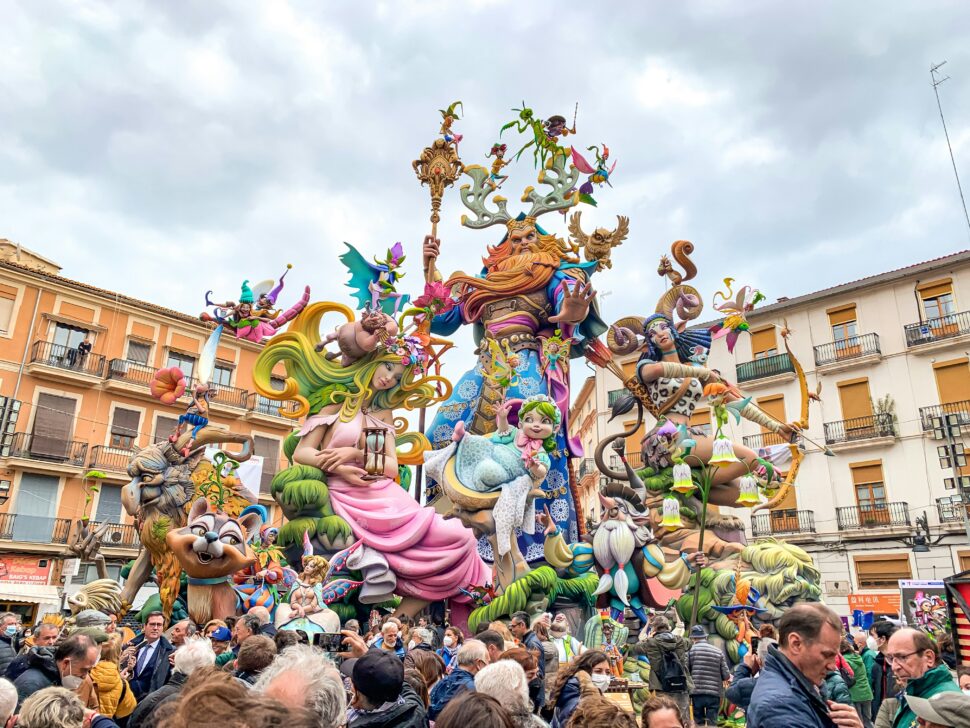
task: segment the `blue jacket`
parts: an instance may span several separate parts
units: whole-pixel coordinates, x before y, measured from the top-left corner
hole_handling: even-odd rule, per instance
[[[474,675],[457,666],[452,672],[437,683],[432,690],[430,696],[430,708],[428,714],[429,720],[436,720],[439,714],[449,702],[453,698],[463,691],[468,690],[475,691]]]
[[[403,660],[405,653],[405,649],[402,641],[399,636],[394,650],[399,658]],[[372,648],[376,648],[383,649],[383,643],[384,645],[383,636],[377,638],[372,645]]]
[[[809,682],[773,644],[769,649],[764,665],[755,685],[747,714],[747,728],[777,728],[785,726],[804,728],[834,728],[835,724],[829,718],[827,705],[816,687]]]
[[[742,662],[735,667],[732,682],[725,692],[725,697],[732,703],[745,710],[747,710],[750,704],[752,694],[758,677],[753,677],[750,668]]]
[[[578,678],[575,676],[566,681],[561,690],[556,701],[553,718],[550,724],[550,728],[564,728],[569,721],[580,700],[581,694],[581,686]]]

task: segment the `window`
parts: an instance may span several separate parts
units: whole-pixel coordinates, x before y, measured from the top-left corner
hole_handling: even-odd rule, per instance
[[[117,448],[129,450],[133,448],[137,439],[140,420],[140,415],[138,411],[119,408],[114,409],[110,435],[110,446]]]
[[[785,404],[783,395],[779,394],[759,398],[757,401],[757,406],[771,417],[781,422],[786,422]],[[761,426],[762,442],[764,446],[784,444],[784,439],[779,435]]]
[[[887,505],[886,494],[881,461],[869,461],[869,462],[850,464],[856,498],[859,509],[859,522],[863,527],[869,525],[890,524],[890,513]]]
[[[960,564],[959,572],[970,570],[970,551],[958,551],[958,556]]]
[[[143,364],[149,364],[151,349],[151,345],[147,343],[129,339],[127,347],[127,360]]]
[[[849,420],[872,417],[873,411],[868,379],[863,378],[838,382],[837,384],[842,410],[842,420]],[[865,423],[854,423],[860,425]]]
[[[924,318],[932,323],[932,319],[937,319],[955,313],[955,301],[952,290],[952,284],[949,278],[922,284],[918,287],[919,295],[922,302]]]
[[[276,376],[271,376],[270,380],[270,384],[271,388],[275,391],[282,391],[285,386],[285,378]]]
[[[17,514],[13,526],[13,540],[40,543],[51,543],[55,521],[59,478],[51,476],[25,472],[21,477],[16,494],[16,505],[13,511]]]
[[[122,515],[121,486],[116,486],[108,485],[101,483],[98,498],[97,507],[94,520],[98,522],[122,523]]]
[[[689,422],[689,427],[700,429],[706,436],[712,436],[712,431],[711,414],[709,408],[698,408],[691,416]]]
[[[166,367],[177,367],[181,369],[186,378],[191,378],[194,372],[194,368],[196,360],[193,356],[176,351],[169,351],[166,364]]]
[[[0,285],[0,333],[6,333],[10,330],[13,317],[13,311],[17,293],[16,289]]]
[[[79,567],[77,575],[72,577],[70,583],[74,585],[80,585],[87,584],[100,578],[98,574],[96,565],[93,563],[81,563]],[[106,564],[108,578],[116,581],[120,580],[121,564],[110,564]]]
[[[232,365],[219,364],[217,363],[214,369],[212,384],[228,387],[231,386],[231,381],[233,370]]]
[[[898,581],[912,578],[909,554],[888,554],[872,556],[854,556],[858,589],[898,589]]]
[[[89,330],[79,327],[61,323],[56,323],[53,341],[54,345],[63,347],[66,349],[76,349],[79,344],[90,334]]]
[[[280,441],[272,438],[254,435],[254,455],[263,457],[262,466],[262,472],[260,486],[260,495],[269,497],[272,480],[278,469],[279,463]]]
[[[775,329],[773,326],[756,331],[752,331],[750,336],[753,358],[758,359],[778,355]]]
[[[153,436],[153,444],[167,441],[170,435],[174,433],[178,423],[177,418],[162,416],[157,416],[155,422],[155,430]]]
[[[622,396],[628,392],[624,387],[620,389],[612,390],[608,392],[608,407],[612,407],[618,399]]]
[[[951,404],[970,400],[970,369],[967,358],[934,363],[933,368],[941,404]]]

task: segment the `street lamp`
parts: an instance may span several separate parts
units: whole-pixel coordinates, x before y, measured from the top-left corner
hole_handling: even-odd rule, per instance
[[[916,533],[911,537],[899,539],[908,546],[910,546],[913,553],[929,553],[930,547],[940,543],[946,534],[942,534],[932,541],[926,511],[924,514],[916,517]]]

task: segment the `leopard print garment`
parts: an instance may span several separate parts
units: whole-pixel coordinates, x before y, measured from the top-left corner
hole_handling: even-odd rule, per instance
[[[662,407],[674,396],[682,385],[684,378],[670,378],[660,377],[646,385],[648,395],[655,406]],[[667,410],[667,414],[678,414],[690,417],[703,395],[703,384],[697,378],[691,378],[690,383],[687,390],[675,404]]]

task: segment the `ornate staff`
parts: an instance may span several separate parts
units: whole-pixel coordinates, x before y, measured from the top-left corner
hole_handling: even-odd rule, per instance
[[[464,167],[458,155],[457,144],[461,137],[450,130],[451,119],[458,118],[454,108],[461,103],[456,101],[446,111],[442,110],[443,120],[441,131],[442,137],[436,139],[422,151],[418,159],[413,161],[412,166],[419,181],[428,186],[431,199],[431,239],[437,240],[437,225],[440,220],[441,203],[445,188],[454,184],[463,172]],[[421,497],[423,466],[418,464],[416,471],[415,499],[420,502]],[[434,282],[436,271],[433,260],[424,271],[427,284]],[[423,432],[426,425],[426,408],[422,407],[419,413],[419,429]]]

